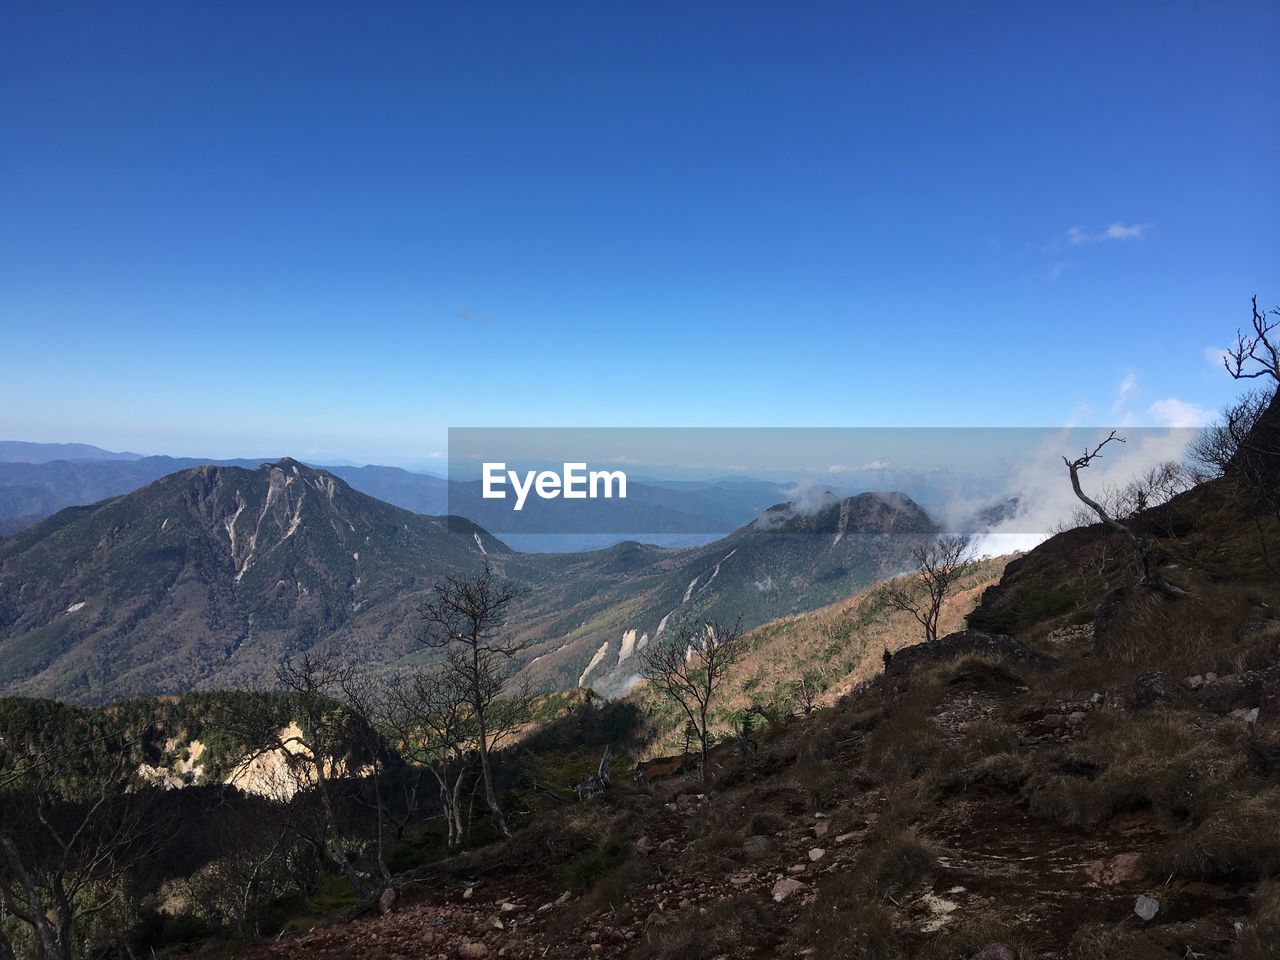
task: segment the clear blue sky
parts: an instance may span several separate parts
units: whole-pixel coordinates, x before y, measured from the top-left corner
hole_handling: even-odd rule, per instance
[[[1169,411],[1216,407],[1236,391],[1205,357],[1246,321],[1249,296],[1279,305],[1280,4],[1260,3],[1108,3],[402,2],[378,3],[6,3],[0,16],[0,436],[197,455],[287,455],[413,464],[441,448],[449,425],[1019,425],[1169,419]]]

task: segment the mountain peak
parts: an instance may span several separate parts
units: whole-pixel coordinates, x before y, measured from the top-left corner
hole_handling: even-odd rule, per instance
[[[867,492],[841,499],[828,490],[819,495],[802,498],[770,507],[748,528],[761,532],[772,532],[844,535],[848,533],[933,533],[939,530],[926,512],[904,492]]]

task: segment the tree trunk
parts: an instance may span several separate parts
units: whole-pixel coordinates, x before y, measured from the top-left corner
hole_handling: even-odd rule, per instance
[[[477,714],[479,731],[479,748],[485,797],[489,809],[501,833],[506,837],[510,837],[511,833],[504,816],[498,804],[492,781],[489,753],[487,739],[487,729],[483,709]]]

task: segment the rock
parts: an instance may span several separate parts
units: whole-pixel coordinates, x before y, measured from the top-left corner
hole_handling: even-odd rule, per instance
[[[1134,913],[1145,922],[1149,922],[1155,918],[1160,910],[1161,905],[1159,901],[1146,895],[1142,895],[1137,898],[1134,909]]]
[[[769,837],[754,835],[748,837],[743,843],[742,848],[745,856],[750,860],[756,861],[768,857],[772,851],[773,844]]]
[[[489,950],[487,946],[480,942],[471,941],[462,943],[457,949],[458,956],[470,960],[474,960],[485,957],[489,954]]]
[[[853,831],[835,836],[835,844],[842,845],[859,838],[865,836],[865,831]]]
[[[663,853],[667,853],[674,852],[677,848],[678,844],[674,838],[669,838],[658,845],[658,850]]]
[[[1100,693],[1095,693],[1090,697],[1090,702],[1096,705],[1103,703],[1105,698],[1103,694],[1099,692]]]
[[[635,841],[634,846],[635,853],[641,856],[646,856],[652,851],[652,844],[647,836],[643,836]]]
[[[788,867],[787,870],[788,874],[793,875],[799,875],[805,873],[807,870],[807,865],[803,864],[795,864]]]
[[[557,899],[554,904],[556,906],[562,905],[568,902],[571,897],[570,891],[564,891]]]
[[[692,902],[689,898],[684,898],[679,902],[678,907],[681,909],[687,909],[692,906]]]
[[[822,848],[813,848],[809,850],[808,855],[811,862],[817,862],[825,856],[826,850]]]
[[[504,913],[509,913],[519,911],[522,907],[514,902],[505,901],[500,904],[500,910]]]
[[[1134,852],[1125,852],[1106,859],[1097,860],[1085,865],[1082,870],[1090,880],[1102,886],[1111,886],[1138,881],[1144,878],[1145,874],[1141,854]]]
[[[1199,690],[1205,683],[1205,679],[1203,675],[1195,675],[1190,677],[1185,678],[1183,682],[1184,686],[1193,691]]]
[[[972,956],[971,960],[1017,960],[1017,954],[1008,946],[1001,943],[990,943]]]
[[[1076,711],[1069,714],[1067,718],[1068,723],[1073,726],[1079,726],[1086,720],[1087,716],[1083,711]]]
[[[597,942],[591,944],[590,949],[593,956],[602,956],[604,953],[604,944]]]
[[[393,908],[397,899],[397,892],[394,887],[387,887],[382,892],[378,900],[378,908],[380,913],[384,915],[389,913]]]
[[[951,661],[966,655],[974,655],[995,658],[1011,664],[1039,669],[1054,665],[1057,661],[1006,635],[985,633],[981,631],[969,629],[946,635],[928,643],[921,643],[906,647],[895,653],[890,666],[875,680],[878,685],[892,684],[925,664]]]
[[[505,923],[498,917],[496,916],[491,918],[490,923],[490,928],[497,930],[505,930]]]
[[[1131,699],[1132,705],[1137,708],[1142,708],[1163,705],[1173,701],[1176,692],[1172,678],[1164,671],[1152,671],[1143,674],[1136,678]]]
[[[824,818],[817,821],[812,829],[816,839],[821,839],[828,833],[830,824],[828,820]]]
[[[1261,708],[1256,707],[1252,708],[1242,708],[1233,709],[1229,714],[1229,718],[1238,722],[1244,725],[1251,725],[1256,722]]]
[[[469,900],[473,897],[474,889],[473,887],[469,887],[464,890],[463,896],[463,900]]]
[[[771,891],[772,899],[776,902],[780,903],[784,901],[794,894],[806,889],[806,884],[789,877],[777,881],[774,885]]]

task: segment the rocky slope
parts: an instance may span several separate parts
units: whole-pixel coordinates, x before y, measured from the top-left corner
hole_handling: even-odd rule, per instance
[[[886,672],[807,717],[794,716],[761,733],[755,751],[728,742],[716,752],[706,783],[671,778],[636,785],[619,776],[605,797],[546,810],[512,840],[406,874],[402,900],[390,914],[327,927],[251,947],[250,957],[623,957],[632,960],[809,958],[823,960],[1273,960],[1280,938],[1280,622],[1272,606],[1278,582],[1259,537],[1280,537],[1274,521],[1254,514],[1221,482],[1197,489],[1143,519],[1161,542],[1165,570],[1190,594],[1177,599],[1137,585],[1126,540],[1099,525],[1062,534],[1011,564],[969,617],[969,624],[1000,625],[1015,636],[970,630],[897,653]]]

